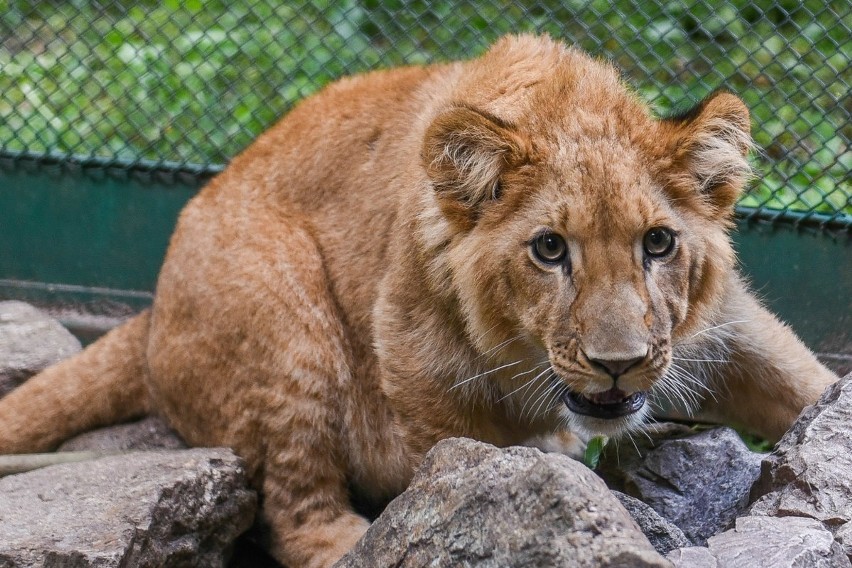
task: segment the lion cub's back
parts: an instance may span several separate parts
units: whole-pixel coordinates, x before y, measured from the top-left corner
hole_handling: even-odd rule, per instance
[[[324,216],[346,208],[346,218],[350,219],[365,208],[376,209],[377,203],[386,204],[393,198],[400,175],[419,158],[421,139],[416,133],[418,119],[430,99],[420,92],[422,86],[444,67],[409,67],[369,73],[339,80],[301,102],[279,122],[263,134],[231,163],[226,173],[230,177],[236,176],[253,183],[241,187],[253,187],[264,194],[309,213],[321,212]]]

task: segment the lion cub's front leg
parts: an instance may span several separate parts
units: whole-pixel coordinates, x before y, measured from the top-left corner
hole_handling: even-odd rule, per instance
[[[703,405],[702,413],[712,418],[744,427],[771,440],[777,440],[788,430],[805,406],[815,403],[826,388],[839,378],[822,365],[786,325],[780,322],[753,297],[739,280],[732,279],[726,304],[717,324],[718,328],[711,332],[724,347],[719,357],[722,361],[707,361],[704,374],[710,378],[713,396],[708,396]]]

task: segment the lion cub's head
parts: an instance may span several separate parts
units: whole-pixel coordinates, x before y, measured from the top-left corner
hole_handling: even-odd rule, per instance
[[[422,146],[423,162],[441,219],[424,230],[445,235],[439,251],[465,318],[466,333],[493,371],[485,388],[535,421],[551,416],[587,432],[614,434],[637,424],[647,412],[649,391],[672,395],[687,387],[671,369],[672,350],[707,326],[734,261],[727,234],[733,206],[750,172],[745,156],[750,146],[748,111],[739,99],[723,92],[710,97],[684,116],[659,120],[622,84],[612,67],[547,39],[523,37],[502,40],[482,58],[468,64],[453,99],[432,118]]]

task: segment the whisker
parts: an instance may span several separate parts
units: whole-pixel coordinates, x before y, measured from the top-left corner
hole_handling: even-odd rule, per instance
[[[690,386],[689,382],[679,369],[671,369],[671,377],[676,380],[672,383],[682,392],[689,395],[694,401],[695,398],[700,396],[699,392]]]
[[[674,401],[678,398],[674,392],[673,392],[668,380],[662,377],[655,386],[654,388],[659,391],[662,397],[670,401]],[[662,412],[663,408],[658,406],[657,410]]]
[[[500,402],[523,389],[527,388],[539,377],[535,377],[527,381],[521,386],[507,394],[497,400],[497,402]],[[544,363],[540,363],[540,364],[527,371],[522,372],[517,374],[510,379],[510,381],[520,376],[529,374],[534,372],[538,370]]]
[[[551,405],[556,392],[556,390],[551,383],[550,387],[545,391],[545,395],[542,397],[540,397],[539,403],[535,410],[532,413],[533,416],[537,416],[541,414],[543,409]]]
[[[680,377],[686,380],[691,384],[709,392],[709,387],[704,382],[693,375],[687,368],[675,363],[672,363],[669,369],[670,372],[674,372]]]
[[[675,373],[674,369],[670,369],[668,373],[661,378],[655,386],[665,398],[677,404],[678,403],[684,407],[688,413],[692,414],[699,404],[695,392],[685,389]]]
[[[479,343],[483,338],[500,325],[499,321],[493,325],[489,328],[483,332],[477,337],[475,338],[471,337],[472,340],[474,344],[479,344]]]
[[[541,414],[541,409],[553,403],[548,401],[550,401],[552,396],[554,396],[557,389],[555,388],[550,380],[553,376],[549,376],[545,382],[545,384],[551,387],[547,389],[538,397],[536,405],[530,414],[530,418],[533,418]]]
[[[535,402],[537,402],[538,398],[533,399],[542,388],[548,386],[548,380],[543,380],[538,385],[527,398],[521,410],[521,419],[526,415],[527,406],[530,405],[530,411],[535,406]],[[553,369],[550,366],[540,373],[532,380],[537,380],[542,377],[547,376],[545,375]],[[546,388],[542,393],[538,395],[539,398],[548,392]],[[530,413],[527,417],[532,418],[532,413]]]
[[[670,400],[680,403],[689,414],[692,414],[700,404],[693,392],[687,389],[677,380],[673,380],[669,383],[670,391]]]
[[[628,440],[630,441],[634,448],[636,452],[637,456],[642,456],[642,454],[637,445],[632,432],[628,430],[626,433]]]
[[[555,389],[554,388],[556,395],[553,400],[549,406],[545,411],[545,415],[546,414],[552,411],[556,408],[561,404],[561,400],[565,393],[569,390],[568,386],[563,384]]]
[[[676,364],[672,364],[671,370],[675,372],[678,378],[685,381],[689,384],[699,388],[711,396],[715,402],[718,402],[714,392],[706,383],[706,382],[696,377],[686,369]]]
[[[476,379],[490,374],[506,368],[520,364],[523,360],[519,360],[514,362],[503,365],[478,374],[468,378],[452,386],[448,391],[448,392],[453,390],[467,383]]]
[[[680,402],[686,412],[691,415],[694,414],[701,405],[702,398],[698,392],[688,386],[687,381],[690,380],[673,368],[672,372],[668,379],[669,385],[674,393],[670,400]],[[715,394],[708,389],[707,391],[711,397],[715,398]]]
[[[706,359],[688,358],[684,358],[673,356],[671,358],[678,361],[698,362],[719,363],[728,363],[729,361],[725,359]]]
[[[532,373],[540,368],[549,362],[546,360],[539,363],[530,369],[525,371],[520,372],[513,376],[508,380],[510,382],[519,377]]]
[[[637,432],[642,434],[647,438],[649,442],[653,444],[653,439],[651,435],[650,435],[645,427],[642,428],[638,429],[637,428]]]
[[[732,325],[740,323],[749,323],[751,320],[736,320],[709,327],[704,329],[697,332],[688,338],[687,337],[687,341],[701,335],[713,330]]]
[[[523,337],[519,334],[504,341],[484,352],[477,356],[474,360],[480,359],[487,356],[487,360],[492,358],[496,352],[505,347],[513,342],[518,340]]]

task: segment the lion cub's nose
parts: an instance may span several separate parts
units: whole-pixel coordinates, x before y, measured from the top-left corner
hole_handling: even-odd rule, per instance
[[[591,357],[587,355],[587,357],[592,364],[608,373],[614,379],[616,379],[627,372],[627,371],[640,363],[645,359],[645,355],[622,359],[618,358],[601,358]]]

